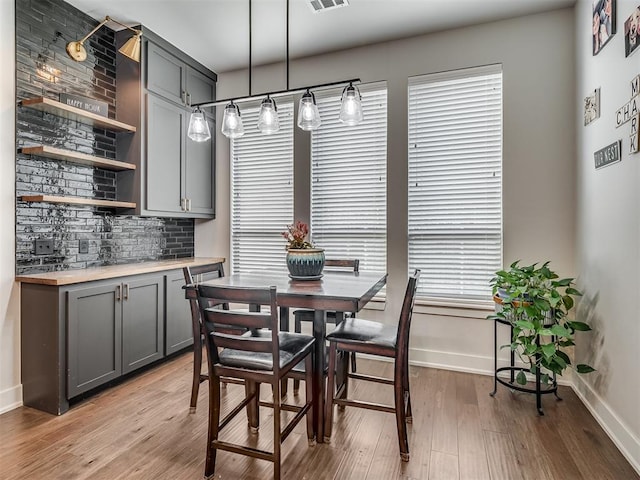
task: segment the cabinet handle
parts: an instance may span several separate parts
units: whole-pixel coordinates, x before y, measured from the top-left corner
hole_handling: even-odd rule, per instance
[[[185,91],[181,91],[181,99],[184,104],[188,103],[186,102],[186,98],[187,92]]]
[[[121,285],[117,285],[116,288],[116,301],[120,301],[121,299]]]
[[[191,211],[191,199],[186,199],[187,205],[187,211]]]
[[[191,97],[190,93],[187,93],[186,97],[187,99],[187,106],[191,106]]]
[[[124,287],[124,300],[128,300],[129,298],[129,284],[125,284]]]
[[[181,198],[180,204],[182,212],[186,210],[186,200],[185,198]]]

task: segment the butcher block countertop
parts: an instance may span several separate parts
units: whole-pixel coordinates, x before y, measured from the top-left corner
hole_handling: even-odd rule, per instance
[[[16,276],[16,281],[26,283],[59,286],[120,277],[178,269],[188,266],[196,266],[224,262],[226,258],[220,257],[192,257],[190,258],[185,258],[105,266],[34,274]]]

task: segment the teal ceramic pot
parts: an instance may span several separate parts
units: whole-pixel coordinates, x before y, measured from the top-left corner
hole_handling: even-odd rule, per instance
[[[286,256],[287,266],[291,276],[294,277],[316,277],[322,274],[325,261],[325,256],[324,249],[318,248],[313,248],[309,249],[289,249]]]

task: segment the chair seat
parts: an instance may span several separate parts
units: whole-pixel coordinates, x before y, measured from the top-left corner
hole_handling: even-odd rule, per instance
[[[349,318],[337,326],[335,330],[326,336],[327,340],[332,341],[337,341],[345,343],[361,343],[395,349],[397,344],[397,326],[384,324],[359,318]]]
[[[266,371],[273,371],[273,361],[271,352],[253,352],[237,350],[226,348],[219,353],[219,364],[225,366],[239,368],[243,368]],[[292,360],[311,348],[315,339],[311,336],[302,334],[285,332],[278,332],[279,344],[279,367],[282,369],[288,366]],[[246,332],[243,336],[271,337],[271,330],[258,330]]]

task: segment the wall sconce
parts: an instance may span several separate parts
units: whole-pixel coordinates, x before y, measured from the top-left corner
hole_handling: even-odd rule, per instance
[[[104,20],[99,24],[95,28],[79,41],[75,41],[69,42],[66,46],[66,50],[69,56],[75,61],[79,62],[84,61],[87,57],[87,52],[84,46],[84,42],[96,32],[101,27],[108,22],[112,22],[131,30],[134,34],[119,50],[120,53],[133,60],[139,63],[140,59],[141,39],[142,31],[135,29],[115,20],[108,16],[106,16]]]

